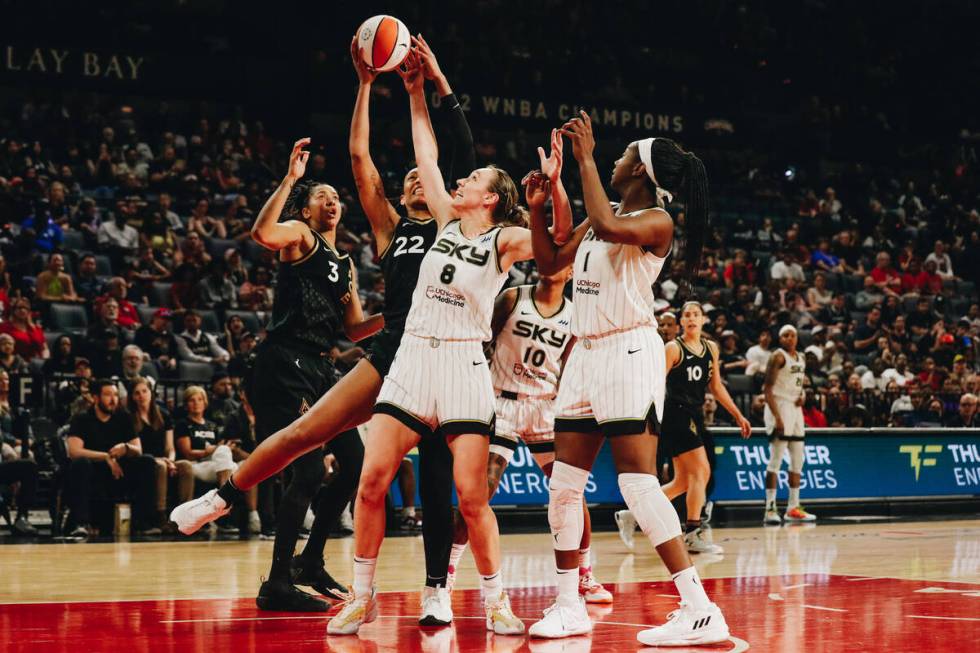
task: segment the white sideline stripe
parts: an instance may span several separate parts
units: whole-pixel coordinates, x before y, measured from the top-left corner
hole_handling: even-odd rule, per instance
[[[960,617],[933,616],[917,615],[905,615],[909,618],[923,619],[940,620],[965,621],[980,622],[980,618]]]
[[[833,608],[806,604],[802,604],[802,607],[807,608],[821,610],[825,611],[842,612],[847,612],[846,609]]]
[[[798,584],[789,586],[785,586],[784,585],[783,590],[790,590],[804,587],[813,585],[810,583],[800,583],[802,584]]]

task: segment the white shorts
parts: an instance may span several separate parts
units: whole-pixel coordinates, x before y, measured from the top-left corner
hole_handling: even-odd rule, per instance
[[[804,425],[803,411],[801,406],[797,406],[795,402],[776,398],[777,408],[782,419],[784,428],[783,435],[780,439],[789,440],[802,440],[805,434]],[[767,403],[764,409],[764,424],[767,434],[772,436],[776,420]]]
[[[406,333],[403,337],[391,367],[384,381],[373,412],[391,415],[422,436],[432,435],[438,428],[444,435],[467,434],[472,433],[490,435],[494,417],[494,395],[490,371],[480,341],[445,341],[432,338],[423,338]]]
[[[535,398],[513,399],[497,396],[496,401],[496,419],[494,433],[491,439],[491,450],[502,455],[498,448],[506,448],[513,452],[521,439],[525,442],[532,453],[545,453],[554,451],[554,398]]]
[[[665,344],[654,326],[643,326],[597,338],[584,337],[577,340],[564,368],[556,401],[555,431],[586,432],[601,431],[604,437],[643,433],[649,420],[654,433],[659,432],[663,413],[666,384]]]
[[[232,451],[227,445],[219,445],[208,459],[195,461],[191,461],[194,478],[197,480],[208,483],[218,483],[217,475],[221,472],[234,472],[238,466],[233,460]]]

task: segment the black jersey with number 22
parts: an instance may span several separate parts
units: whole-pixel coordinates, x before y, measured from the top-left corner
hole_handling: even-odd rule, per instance
[[[422,259],[434,242],[438,229],[436,221],[432,219],[421,221],[403,217],[397,224],[388,247],[381,255],[381,267],[385,283],[385,304],[384,308],[385,328],[390,331],[399,332],[403,330],[406,318],[411,306],[412,298],[417,282]]]

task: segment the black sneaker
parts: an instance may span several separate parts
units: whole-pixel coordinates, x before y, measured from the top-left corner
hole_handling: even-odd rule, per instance
[[[256,604],[259,609],[267,611],[302,612],[327,612],[330,607],[329,603],[317,597],[302,591],[291,584],[286,584],[278,582],[264,581],[260,587],[259,593],[256,599]]]
[[[291,562],[291,576],[294,584],[310,586],[330,601],[342,601],[347,599],[348,589],[333,578],[325,569],[324,559],[320,558],[313,560],[299,556],[294,556]]]
[[[13,533],[23,536],[36,536],[38,533],[37,529],[27,521],[26,517],[18,517],[12,526]]]

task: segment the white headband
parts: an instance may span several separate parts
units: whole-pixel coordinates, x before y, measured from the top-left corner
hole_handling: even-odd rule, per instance
[[[666,197],[665,205],[673,201],[673,197],[671,193],[659,185],[655,177],[652,162],[652,145],[655,138],[647,138],[635,142],[638,148],[640,158],[646,169],[648,175],[656,188],[656,193],[659,201]]]
[[[778,333],[780,337],[791,330],[795,334],[797,331],[795,327],[789,324],[787,324],[780,329]]]

